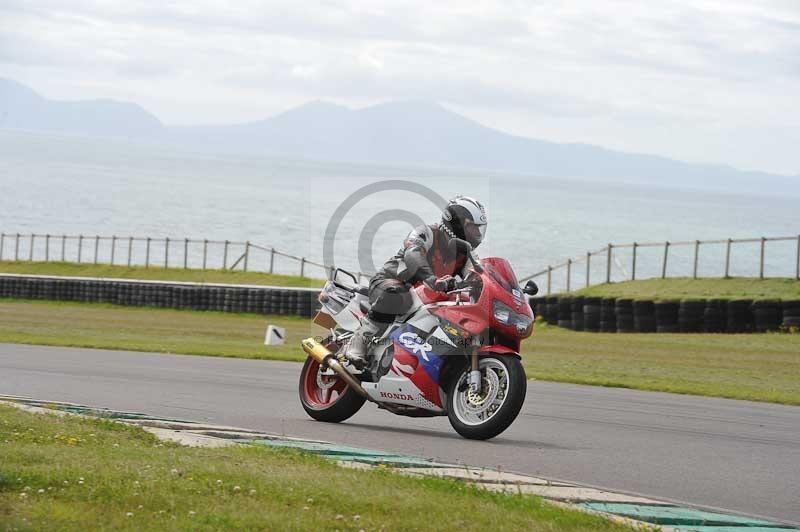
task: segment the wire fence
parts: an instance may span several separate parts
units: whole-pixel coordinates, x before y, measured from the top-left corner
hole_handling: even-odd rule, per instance
[[[766,277],[793,277],[800,281],[800,235],[781,237],[760,237],[756,238],[653,242],[621,244],[609,244],[601,249],[586,252],[586,254],[546,268],[522,279],[522,283],[530,279],[537,280],[547,294],[571,290],[598,284],[650,278],[687,277],[697,278]]]
[[[49,262],[54,261],[75,263],[194,269],[216,269],[258,272],[327,278],[332,268],[306,258],[247,241],[214,240],[185,238],[87,235],[0,233],[0,260]],[[359,280],[369,277],[359,272]]]

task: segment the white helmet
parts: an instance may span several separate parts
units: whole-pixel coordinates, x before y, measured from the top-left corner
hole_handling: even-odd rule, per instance
[[[470,197],[460,195],[451,199],[443,210],[442,221],[449,231],[456,237],[467,241],[476,249],[485,237],[488,223],[485,209],[481,203]]]

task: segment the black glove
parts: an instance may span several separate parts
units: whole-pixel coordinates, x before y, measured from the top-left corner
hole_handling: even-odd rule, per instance
[[[436,291],[445,293],[450,291],[455,290],[456,284],[456,279],[453,277],[448,275],[440,278],[436,278],[433,276],[428,277],[423,283],[431,289]]]

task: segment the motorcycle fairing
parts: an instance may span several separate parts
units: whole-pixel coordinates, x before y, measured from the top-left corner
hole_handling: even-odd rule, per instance
[[[365,390],[378,401],[409,405],[437,412],[443,412],[443,393],[439,384],[440,373],[444,360],[443,356],[447,355],[456,347],[437,326],[432,333],[428,333],[407,322],[395,328],[388,336],[392,343],[393,353],[388,373],[380,378],[377,383],[364,383]]]

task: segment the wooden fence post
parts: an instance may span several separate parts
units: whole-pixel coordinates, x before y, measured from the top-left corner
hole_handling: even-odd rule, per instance
[[[65,253],[66,241],[67,237],[64,233],[61,238],[61,262],[65,262],[66,260]]]
[[[764,278],[764,269],[765,247],[766,237],[761,237],[760,244],[760,259],[759,278],[762,279]]]
[[[586,286],[587,288],[590,284],[590,266],[591,252],[587,252],[586,257]]]
[[[571,287],[571,273],[572,259],[568,259],[567,263],[566,274],[566,291],[570,293]]]
[[[149,268],[150,256],[151,241],[151,237],[147,237],[146,240],[146,251],[145,264],[145,268]]]
[[[699,253],[700,241],[696,239],[695,244],[694,253],[693,276],[694,279],[697,279],[698,275],[698,267]]]
[[[186,269],[188,268],[188,245],[189,241],[186,237],[184,240],[184,257],[183,268]]]
[[[666,278],[667,268],[668,252],[670,245],[669,241],[665,242],[664,253],[662,269],[662,279]]]
[[[726,246],[726,251],[725,274],[724,278],[730,278],[730,263],[731,251],[732,239],[728,238]]]
[[[36,235],[32,233],[30,236],[29,258],[29,261],[33,261],[34,253],[34,243],[35,237]]]
[[[77,262],[81,264],[82,254],[82,249],[83,235],[79,233],[78,242],[78,247]]]
[[[552,282],[551,284],[552,278],[552,270],[553,270],[552,266],[548,265],[547,272],[547,295],[551,294],[551,290]]]
[[[128,240],[127,261],[127,266],[130,267],[132,263],[132,254],[133,238],[131,235]]]
[[[227,269],[227,259],[228,255],[229,241],[225,240],[224,244],[223,263],[223,269]]]
[[[111,250],[110,261],[111,265],[114,265],[115,259],[115,254],[116,242],[117,238],[116,235],[112,235]]]
[[[94,261],[93,259],[94,264],[98,264],[99,239],[100,240],[99,234],[98,236],[97,234],[95,238],[94,255]]]
[[[169,252],[169,244],[170,240],[169,237],[165,237],[165,258],[164,267],[166,268],[170,267],[168,266]]]
[[[797,240],[797,246],[796,267],[796,279],[800,281],[800,235],[798,235]]]
[[[635,280],[636,273],[637,253],[638,244],[635,242],[633,243],[632,252],[632,264],[631,281]]]
[[[248,264],[250,245],[251,247],[250,241],[246,241],[245,246],[244,260],[243,264],[243,268],[245,272],[248,271]]]
[[[45,238],[45,261],[49,263],[49,255],[50,239],[50,235],[46,233]]]

